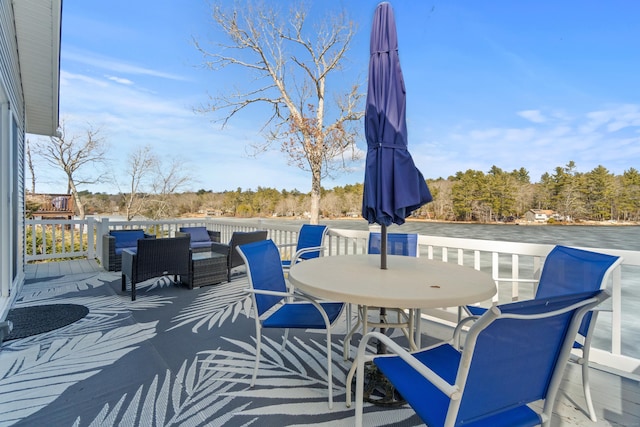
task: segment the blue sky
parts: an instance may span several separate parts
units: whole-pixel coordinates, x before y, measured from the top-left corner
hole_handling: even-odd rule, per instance
[[[496,1],[403,1],[392,1],[398,28],[399,48],[406,87],[409,149],[425,178],[446,177],[469,168],[486,172],[494,165],[508,171],[525,167],[534,183],[541,175],[574,160],[580,173],[601,165],[618,175],[632,167],[640,170],[640,28],[637,24],[640,3],[634,1],[550,0]],[[179,158],[195,179],[190,188],[218,191],[264,187],[310,191],[310,174],[287,164],[286,157],[277,150],[254,158],[247,155],[247,145],[263,138],[259,131],[264,111],[258,107],[236,117],[224,131],[206,115],[193,113],[195,108],[223,89],[243,83],[236,72],[215,73],[200,67],[202,61],[191,40],[223,41],[211,22],[208,1],[136,0],[85,1],[64,0],[63,8],[61,60],[60,113],[70,130],[92,124],[109,141],[113,176],[121,176],[128,154],[136,148],[150,144],[163,161]],[[309,0],[314,16],[345,7],[358,28],[343,75],[344,81],[366,78],[371,21],[377,1]],[[36,192],[65,192],[65,181],[56,171],[37,173]],[[323,181],[324,188],[363,182],[364,159],[349,172]],[[117,192],[113,184],[81,188],[94,192]],[[357,146],[365,148],[363,136]],[[277,2],[287,11],[287,2]]]

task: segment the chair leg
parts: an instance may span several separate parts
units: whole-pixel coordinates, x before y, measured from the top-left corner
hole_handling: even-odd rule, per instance
[[[131,300],[134,301],[136,300],[136,285],[134,280],[132,278],[131,285],[132,289]]]
[[[126,276],[123,272],[121,275],[122,292],[126,292]]]
[[[254,387],[257,377],[259,366],[261,351],[261,330],[260,325],[258,320],[256,318],[256,350],[254,370],[250,387]]]
[[[327,371],[328,393],[328,401],[329,409],[333,409],[333,391],[332,372],[331,339],[331,333],[329,328],[327,328],[327,338],[326,336],[327,344]]]
[[[352,391],[351,393],[352,383],[353,377],[356,372],[357,364],[357,360],[354,360],[350,369],[347,375],[345,383],[346,387],[346,399],[345,403],[348,408],[350,408],[352,403]]]
[[[582,373],[583,387],[585,398],[587,405],[590,419],[595,423],[597,419],[591,396],[590,390],[589,379],[589,368],[588,364],[586,360],[584,360],[582,366]]]
[[[285,328],[283,336],[282,351],[284,351],[286,347],[286,345],[288,338],[289,328]]]
[[[346,362],[350,357],[350,353],[351,339],[362,323],[360,316],[358,311],[358,317],[356,323],[353,327],[350,327],[351,320],[351,306],[349,303],[347,313],[348,318],[347,327],[349,331],[347,335],[345,336],[343,346],[343,358]]]
[[[597,419],[591,396],[590,390],[589,375],[589,366],[588,362],[590,343],[585,343],[582,348],[582,355],[578,360],[578,364],[580,364],[582,369],[582,374],[583,390],[588,410],[589,417],[593,422],[597,422]]]

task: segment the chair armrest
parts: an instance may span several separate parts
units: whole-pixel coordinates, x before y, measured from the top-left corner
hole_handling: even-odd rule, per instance
[[[230,245],[218,242],[212,242],[211,247],[211,251],[217,253],[223,254],[224,255],[229,256],[230,252]]]
[[[290,297],[294,294],[287,292],[270,291],[266,290],[259,290],[248,288],[244,289],[244,291],[251,293],[264,295],[277,296]]]
[[[157,235],[153,234],[144,233],[144,238],[147,239],[154,239],[157,237],[155,236]]]
[[[137,254],[128,249],[124,249],[122,252],[122,259],[121,274],[129,276],[130,279],[134,280],[134,267],[136,263],[136,256]]]
[[[358,368],[358,372],[363,372],[364,364],[364,358],[368,342],[373,339],[380,341],[386,345],[387,351],[391,350],[394,354],[383,355],[377,357],[388,357],[395,354],[408,364],[426,379],[452,400],[459,400],[462,395],[460,390],[457,386],[450,384],[444,379],[413,356],[412,354],[401,347],[387,336],[378,332],[369,332],[364,336],[359,345],[357,358]],[[437,344],[433,347],[439,346],[444,344]],[[361,371],[360,367],[361,363],[363,365]],[[359,373],[358,378],[362,377]]]
[[[104,234],[102,238],[103,245],[102,250],[102,259],[103,267],[106,266],[105,268],[108,269],[109,261],[111,257],[115,256],[115,237],[111,236],[108,234]]]
[[[291,266],[298,262],[298,259],[303,255],[307,253],[315,252],[319,252],[324,253],[326,247],[322,246],[319,246],[315,247],[309,247],[301,249],[296,252],[292,258],[291,262]]]
[[[220,242],[221,240],[221,234],[219,231],[215,231],[207,230],[207,232],[209,235],[211,242]]]
[[[454,330],[451,342],[454,347],[459,350],[461,348],[460,343],[460,333],[462,332],[462,328],[468,323],[475,321],[480,317],[478,316],[468,316],[468,317],[461,319],[456,326]]]
[[[183,232],[179,231],[175,231],[175,237],[190,237],[190,234],[188,233]]]
[[[258,294],[276,296],[280,296],[285,297],[291,299],[300,299],[305,301],[313,305],[320,313],[323,318],[326,327],[330,328],[331,324],[324,308],[314,299],[305,295],[296,293],[263,290],[249,289],[245,289],[246,291],[251,293]]]

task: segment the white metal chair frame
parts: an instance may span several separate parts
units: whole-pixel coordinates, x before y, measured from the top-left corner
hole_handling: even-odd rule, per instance
[[[597,316],[600,311],[611,311],[603,308],[597,307],[592,312],[592,317],[590,321],[588,329],[584,336],[578,333],[576,339],[577,346],[574,343],[572,357],[568,360],[581,366],[583,391],[587,406],[589,418],[594,422],[598,422],[591,397],[589,375],[589,356],[593,332],[597,320]],[[618,257],[607,269],[602,278],[600,289],[605,289],[609,281],[610,276],[613,271],[620,267],[623,261],[623,257]],[[496,284],[501,283],[531,283],[534,287],[534,295],[536,295],[538,290],[538,286],[540,279],[510,279],[495,278]],[[466,306],[462,306],[463,310],[470,316],[460,320],[459,327],[480,317],[472,314]],[[455,343],[459,346],[459,341]],[[462,311],[459,310],[459,316]],[[545,269],[543,264],[542,269]]]
[[[306,247],[297,249],[297,247],[300,243],[300,235],[304,229],[304,225],[300,230],[298,237],[298,242],[294,243],[285,244],[277,245],[280,249],[288,247],[296,247],[297,250],[296,251],[291,258],[291,263],[283,263],[283,269],[286,273],[290,268],[290,267],[303,260],[306,254],[315,252],[319,252],[321,257],[323,255],[326,249],[324,245],[324,240],[328,232],[329,228],[325,226],[321,234],[320,244],[318,246]],[[310,227],[316,227],[315,225]]]
[[[379,357],[399,357],[414,369],[415,373],[424,377],[450,399],[444,426],[449,427],[455,426],[461,401],[465,392],[465,385],[472,363],[476,342],[481,332],[497,319],[538,319],[558,315],[579,308],[572,320],[561,347],[550,381],[542,412],[538,414],[543,426],[549,426],[556,395],[563,377],[564,365],[570,356],[573,338],[577,333],[584,315],[611,295],[605,290],[600,292],[595,296],[555,311],[543,313],[526,315],[510,313],[502,313],[499,307],[493,306],[471,326],[467,335],[458,368],[455,381],[452,385],[388,337],[378,332],[367,333],[360,342],[355,363],[357,372],[356,383],[356,389],[355,426],[362,426],[363,418],[363,395],[365,363]],[[366,355],[366,349],[372,339],[383,341],[386,345],[388,351],[393,354],[379,355]],[[347,407],[351,407],[351,383],[347,381],[346,402]],[[462,329],[462,325],[457,325],[451,342],[456,342]],[[442,343],[420,351],[424,351],[444,345]]]
[[[256,331],[256,353],[254,369],[250,386],[253,387],[256,381],[259,367],[261,352],[262,323],[272,315],[279,308],[286,304],[310,304],[317,309],[323,320],[326,332],[328,405],[331,410],[333,406],[333,395],[331,337],[331,329],[341,314],[338,314],[332,324],[325,310],[320,303],[310,297],[295,291],[286,281],[285,284],[288,292],[283,292],[259,289],[254,289],[253,275],[251,273],[251,263],[247,256],[243,251],[243,246],[240,246],[236,249],[243,259],[247,269],[247,274],[251,287],[244,290],[251,294],[253,307]],[[283,299],[280,303],[259,316],[258,304],[256,299],[256,295],[264,295],[280,297]],[[289,328],[283,327],[284,331],[282,347],[283,352],[285,350],[288,337]],[[262,244],[268,242],[275,248],[275,244],[271,241],[263,241],[256,244]],[[285,282],[283,270],[280,267],[277,271],[283,275],[282,281]],[[278,258],[273,260],[279,264]]]

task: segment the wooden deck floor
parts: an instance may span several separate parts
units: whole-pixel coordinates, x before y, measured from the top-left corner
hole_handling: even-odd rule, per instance
[[[640,379],[623,377],[596,367],[591,367],[591,388],[598,419],[597,423],[591,422],[585,412],[586,406],[582,391],[580,368],[574,364],[568,364],[554,411],[552,426],[613,426],[640,427]],[[26,269],[26,279],[31,282],[52,277],[98,271],[103,268],[94,260],[76,260],[70,261],[29,264]],[[428,324],[424,324],[422,331],[436,331],[436,335],[450,333],[441,325],[435,325],[425,320]]]

